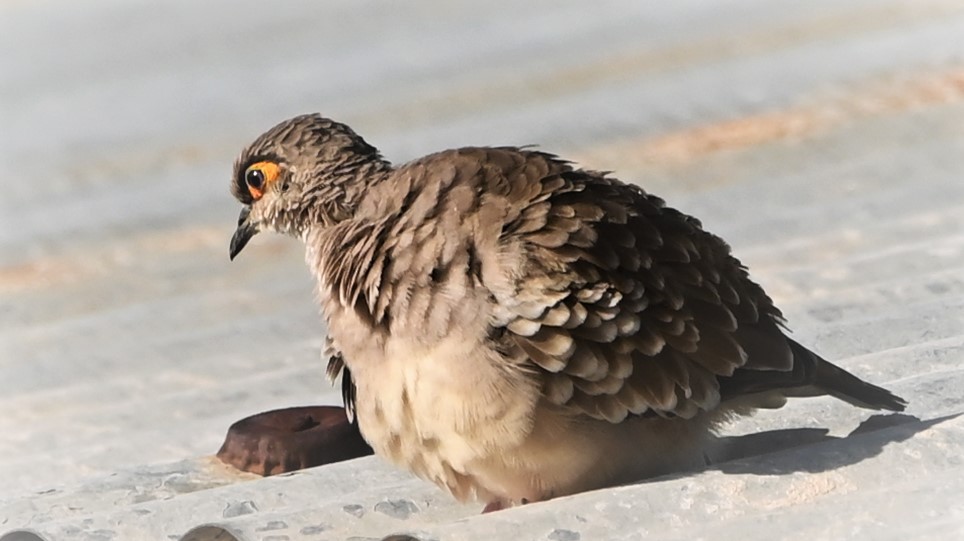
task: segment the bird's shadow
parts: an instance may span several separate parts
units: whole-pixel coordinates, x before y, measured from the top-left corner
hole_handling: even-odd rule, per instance
[[[776,430],[738,436],[720,437],[720,453],[715,455],[707,469],[736,474],[777,475],[798,472],[818,473],[857,463],[879,454],[887,444],[906,440],[929,428],[964,414],[958,413],[925,421],[908,414],[872,415],[849,434],[842,437],[830,436],[828,429],[806,428]],[[794,452],[806,447],[807,452]]]

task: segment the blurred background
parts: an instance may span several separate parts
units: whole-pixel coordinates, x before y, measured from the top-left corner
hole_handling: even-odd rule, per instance
[[[182,0],[1,0],[0,5],[0,281],[0,501],[29,496],[46,488],[127,467],[212,454],[231,422],[253,413],[285,406],[340,402],[324,378],[320,350],[324,334],[299,242],[261,234],[232,264],[226,255],[239,208],[228,192],[234,157],[256,135],[289,116],[316,111],[348,124],[398,164],[443,148],[465,145],[533,145],[640,185],[703,221],[708,229],[724,237],[784,310],[799,340],[879,383],[959,367],[964,321],[964,2],[929,0],[777,1],[759,0],[457,2]],[[934,366],[902,358],[874,367],[859,357],[923,343],[944,344]]]

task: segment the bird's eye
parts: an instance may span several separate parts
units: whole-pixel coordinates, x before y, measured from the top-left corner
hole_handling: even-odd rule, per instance
[[[256,169],[249,169],[246,174],[246,182],[249,187],[256,190],[262,190],[264,182],[264,174],[262,170]]]
[[[268,185],[279,177],[280,173],[280,167],[274,162],[263,161],[253,164],[245,171],[244,180],[250,194],[254,200],[260,199],[264,194]]]

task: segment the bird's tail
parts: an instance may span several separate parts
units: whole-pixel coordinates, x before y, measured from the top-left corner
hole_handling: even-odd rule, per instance
[[[788,339],[794,358],[795,364],[801,362],[811,364],[815,369],[811,385],[793,390],[800,391],[800,395],[812,395],[827,394],[859,407],[878,410],[904,411],[907,401],[887,390],[864,381],[843,369],[829,362],[792,340]]]

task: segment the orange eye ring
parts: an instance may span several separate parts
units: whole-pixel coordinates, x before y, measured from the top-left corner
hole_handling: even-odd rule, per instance
[[[249,192],[253,199],[257,200],[263,197],[268,185],[276,180],[280,175],[280,166],[274,162],[264,161],[253,164],[245,171],[244,178]]]

